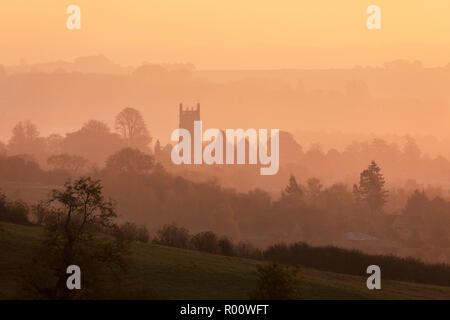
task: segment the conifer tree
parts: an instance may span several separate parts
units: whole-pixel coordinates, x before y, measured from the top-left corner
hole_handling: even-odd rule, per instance
[[[387,200],[387,195],[388,191],[384,189],[385,180],[381,171],[381,170],[375,162],[376,161],[372,161],[368,168],[361,172],[360,177],[359,185],[354,185],[353,190],[357,201],[361,203],[368,209],[371,214],[377,213],[381,213],[383,211],[383,207]]]

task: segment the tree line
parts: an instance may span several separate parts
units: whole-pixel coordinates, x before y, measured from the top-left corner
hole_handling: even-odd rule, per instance
[[[33,258],[33,273],[26,274],[25,279],[29,289],[40,295],[52,298],[68,298],[71,293],[65,290],[66,266],[73,264],[83,265],[88,268],[93,289],[97,278],[104,267],[120,270],[125,270],[129,246],[127,241],[150,242],[150,237],[147,230],[130,223],[117,224],[114,202],[103,195],[103,187],[99,180],[88,178],[81,178],[74,181],[67,181],[62,190],[54,189],[48,199],[33,206],[34,223],[42,226],[46,229],[45,237],[38,252]],[[386,255],[369,255],[356,250],[348,250],[331,246],[316,247],[300,242],[288,244],[278,243],[261,250],[246,242],[234,243],[230,238],[208,231],[199,232],[193,235],[185,228],[170,224],[159,229],[152,240],[154,244],[164,245],[216,254],[279,262],[284,264],[304,266],[334,272],[361,275],[368,265],[376,264],[382,267],[384,279],[407,281],[450,286],[450,266],[443,264],[429,265],[412,258],[402,258]],[[26,211],[16,209],[20,204],[9,202],[3,194],[0,198],[0,217],[4,220],[16,223],[32,223],[27,220]],[[290,202],[303,194],[293,176],[283,192],[283,197]],[[367,180],[367,172],[362,172],[359,189],[366,183],[381,178],[377,165],[373,162],[367,170],[377,173]],[[371,192],[383,192],[382,182],[377,189],[372,187]],[[418,192],[411,201],[417,201],[416,197],[424,197]],[[370,198],[366,198],[367,205],[373,204]]]

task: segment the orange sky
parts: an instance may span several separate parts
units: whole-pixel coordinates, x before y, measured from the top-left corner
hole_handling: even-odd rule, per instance
[[[357,65],[379,65],[386,61],[400,58],[421,61],[427,66],[445,65],[450,62],[450,0],[318,0],[314,1],[294,0],[229,0],[225,1],[197,0],[16,0],[0,2],[0,64],[18,64],[21,58],[31,63],[62,59],[70,60],[78,56],[102,53],[123,65],[135,65],[145,61],[160,63],[191,62],[199,69],[311,68],[350,67]],[[78,4],[81,8],[82,30],[71,31],[66,29],[66,9],[69,4]],[[380,5],[382,12],[382,29],[378,31],[366,29],[366,8],[371,4]]]

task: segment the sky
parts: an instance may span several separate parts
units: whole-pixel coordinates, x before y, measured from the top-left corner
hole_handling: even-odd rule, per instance
[[[229,0],[225,1],[197,0],[71,0],[15,0],[0,2],[0,64],[12,65],[20,63],[21,58],[30,63],[53,61],[58,59],[69,60],[79,56],[102,54],[124,66],[135,66],[145,61],[155,63],[192,63],[199,69],[209,69],[348,68],[358,65],[381,65],[385,62],[396,59],[420,60],[425,66],[441,66],[450,62],[450,0],[425,1],[421,0],[318,0],[314,1],[296,0]],[[66,9],[72,3],[81,8],[81,30],[68,30],[66,26],[67,14]],[[381,30],[367,30],[367,7],[374,4],[381,8]]]

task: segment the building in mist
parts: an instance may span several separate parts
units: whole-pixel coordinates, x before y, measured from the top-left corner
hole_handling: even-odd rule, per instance
[[[191,138],[194,136],[194,121],[200,121],[200,105],[198,102],[196,109],[191,108],[183,109],[183,107],[182,103],[180,103],[179,108],[179,128],[188,130],[190,132]]]
[[[184,104],[180,103],[179,108],[179,128],[181,129],[185,129],[189,131],[191,139],[191,163],[193,162],[194,148],[194,121],[200,121],[200,103],[197,103],[196,109],[192,108],[189,108],[183,109],[183,105]]]

